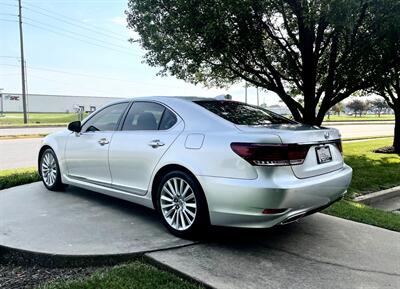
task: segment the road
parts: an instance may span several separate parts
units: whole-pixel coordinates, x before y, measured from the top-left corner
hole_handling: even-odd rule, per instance
[[[40,138],[34,139],[26,139],[4,140],[0,140],[0,170],[4,169],[35,166],[37,161],[37,153],[40,146]],[[393,135],[394,124],[364,124],[362,125],[336,125],[330,126],[340,130],[343,138],[368,137]],[[17,132],[24,134],[29,134],[33,133],[33,129],[37,133],[48,133],[59,130],[64,128],[53,128],[8,129],[0,129],[0,136],[3,135],[17,134]]]
[[[59,131],[64,129],[64,127],[33,127],[29,128],[0,128],[0,136],[8,136],[21,135],[44,134],[48,134]]]
[[[0,170],[17,168],[32,167],[37,165],[37,155],[41,145],[41,138],[35,138],[33,139],[25,139],[3,140],[0,141]]]
[[[337,124],[335,125],[327,125],[328,127],[332,127],[338,129],[341,133],[343,138],[371,137],[394,135],[394,124],[356,124],[358,125],[352,124],[351,125],[345,124]]]

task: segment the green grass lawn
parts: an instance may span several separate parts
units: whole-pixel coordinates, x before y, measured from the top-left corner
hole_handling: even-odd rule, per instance
[[[387,212],[377,209],[355,202],[343,200],[334,204],[330,207],[324,210],[323,212],[328,214],[334,216],[354,221],[371,225],[383,228],[394,231],[400,232],[400,214],[390,213],[392,212]]]
[[[78,120],[78,115],[75,113],[29,113],[29,124],[35,125],[42,124],[65,124],[73,121]],[[0,117],[0,126],[11,125],[23,125],[23,115],[20,113],[7,113],[4,117]]]
[[[129,264],[121,265],[106,269],[101,269],[88,278],[79,280],[65,281],[49,283],[38,288],[43,289],[108,289],[112,288],[125,289],[152,289],[156,288],[169,289],[187,289],[204,288],[182,279],[168,272],[160,270],[150,265],[137,261]]]
[[[329,119],[327,115],[324,120],[325,121],[365,121],[390,120],[394,120],[394,115],[381,115],[380,117],[377,115],[362,115],[361,117],[352,115],[351,116],[342,114],[343,115],[337,116],[339,115],[331,115]]]
[[[391,138],[386,139],[373,140],[344,143],[343,145],[345,162],[353,168],[353,179],[346,198],[352,199],[356,196],[400,185],[400,158],[398,155],[388,154],[378,154],[371,151],[380,147],[392,145],[393,139]]]
[[[36,168],[26,168],[22,169],[18,169],[2,170],[0,172],[0,190],[16,186],[34,182],[39,181],[40,179]]]
[[[353,179],[348,192],[344,200],[336,203],[323,212],[335,216],[400,232],[400,215],[380,210],[358,203],[350,201],[356,196],[400,185],[400,157],[396,155],[382,154],[377,154],[372,152],[373,150],[383,146],[388,146],[392,144],[393,138],[386,138],[388,139],[373,140],[345,143],[343,145],[344,150],[345,162],[353,168]]]

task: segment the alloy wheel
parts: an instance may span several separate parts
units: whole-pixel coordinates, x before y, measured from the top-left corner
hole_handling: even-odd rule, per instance
[[[57,177],[57,164],[55,159],[52,153],[48,152],[47,152],[43,155],[42,159],[41,170],[43,180],[47,186],[51,187],[52,186],[56,183]]]
[[[176,230],[183,231],[191,227],[195,220],[197,211],[197,202],[193,190],[187,182],[181,178],[175,177],[167,181],[162,188],[160,196],[160,203],[162,214],[169,225]]]

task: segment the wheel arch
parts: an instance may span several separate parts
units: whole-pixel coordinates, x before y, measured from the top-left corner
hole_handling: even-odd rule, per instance
[[[54,151],[54,150],[51,146],[46,144],[41,147],[39,151],[37,163],[38,167],[38,173],[41,177],[40,163],[42,155],[43,154],[45,150],[50,149]]]
[[[206,195],[201,184],[195,175],[187,168],[181,165],[177,164],[169,164],[160,168],[155,175],[152,182],[151,188],[151,192],[152,202],[155,209],[157,208],[156,203],[156,196],[157,190],[163,176],[169,172],[174,171],[182,171],[190,175],[193,179],[199,186],[200,187],[204,197],[207,208],[208,213],[208,217],[209,215],[208,203]]]

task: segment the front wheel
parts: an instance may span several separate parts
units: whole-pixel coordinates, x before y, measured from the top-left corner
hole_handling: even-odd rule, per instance
[[[40,161],[39,170],[40,168],[40,174],[44,185],[48,189],[53,191],[62,189],[66,186],[61,182],[61,175],[59,166],[57,158],[53,150],[51,149],[46,149],[41,156]]]
[[[200,233],[204,231],[208,226],[208,211],[206,202],[203,191],[197,181],[191,176],[185,172],[179,171],[173,171],[166,174],[161,181],[157,193],[157,209],[162,218],[163,224],[167,227],[170,232],[179,237],[186,238],[195,238],[200,237]]]

